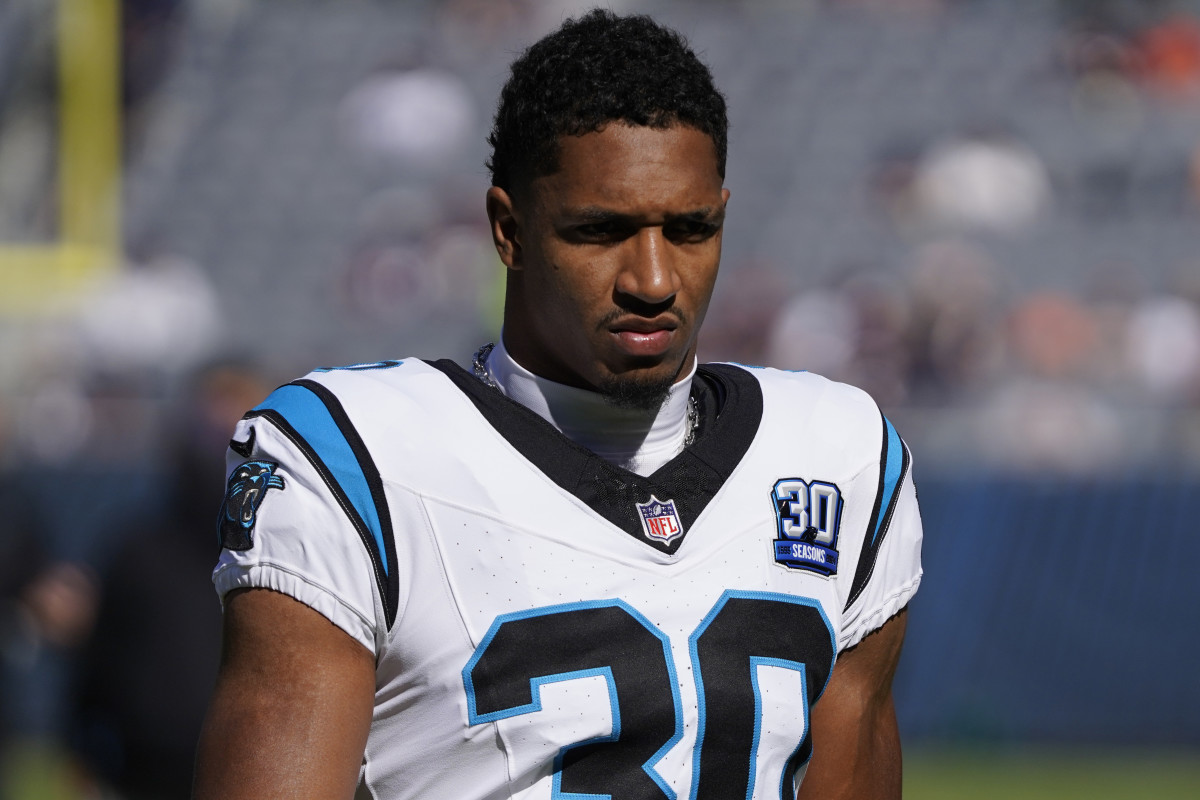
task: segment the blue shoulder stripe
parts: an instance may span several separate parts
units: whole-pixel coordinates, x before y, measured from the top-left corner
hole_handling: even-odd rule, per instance
[[[327,387],[315,381],[304,379],[279,387],[262,403],[246,414],[247,418],[262,417],[270,420],[304,453],[330,489],[358,533],[370,556],[384,607],[386,624],[390,628],[397,614],[399,592],[397,572],[394,568],[396,556],[390,514],[380,475],[363,441],[337,398]]]
[[[886,509],[891,507],[904,473],[904,446],[894,426],[884,416],[883,420],[885,432],[884,456],[882,460],[882,475],[880,495],[882,499],[881,508]],[[870,546],[875,546],[881,537],[881,530],[888,515],[876,513]]]
[[[328,471],[371,534],[379,553],[384,574],[390,572],[378,510],[361,463],[325,403],[308,387],[289,383],[277,389],[262,403],[254,408],[253,412],[274,411],[283,417],[308,446],[312,453]]]
[[[881,544],[886,536],[899,495],[901,486],[908,469],[910,458],[905,444],[890,421],[881,415],[882,425],[882,441],[880,457],[880,471],[875,501],[865,533],[863,546],[851,585],[849,596],[845,607],[848,608],[860,596],[873,572]]]

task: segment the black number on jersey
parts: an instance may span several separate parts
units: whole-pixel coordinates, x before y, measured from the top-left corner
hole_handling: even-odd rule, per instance
[[[620,600],[556,606],[498,617],[463,671],[472,725],[540,711],[540,686],[552,682],[602,675],[608,683],[613,723],[612,735],[562,748],[555,763],[554,798],[573,794],[610,797],[614,800],[673,800],[674,793],[653,769],[658,760],[678,743],[684,733],[681,703],[669,639],[640,613]],[[757,677],[760,665],[793,670],[802,677],[805,693],[803,732],[787,755],[780,782],[780,796],[791,790],[795,772],[812,754],[806,713],[823,689],[833,664],[835,650],[831,630],[821,610],[811,601],[777,593],[727,591],[688,640],[699,701],[699,729],[694,749],[692,797],[698,800],[744,800],[752,795],[764,704]]]
[[[472,723],[485,722],[540,710],[540,698],[534,695],[533,687],[549,682],[599,675],[608,679],[613,716],[620,728],[606,741],[579,744],[563,749],[556,764],[556,792],[590,795],[612,794],[613,799],[668,797],[644,768],[654,762],[663,743],[676,741],[682,729],[673,699],[675,684],[666,637],[627,605],[617,601],[603,604],[570,606],[567,610],[546,610],[497,622],[477,650],[465,673]]]
[[[795,670],[803,677],[808,709],[822,693],[834,661],[835,649],[831,631],[821,610],[809,600],[761,592],[730,593],[724,595],[690,639],[700,705],[700,726],[694,768],[692,797],[696,800],[718,800],[751,798],[756,775],[745,767],[756,762],[763,702],[756,678],[759,665]],[[811,756],[811,741],[806,708],[803,737],[787,757],[781,778],[780,796],[790,796],[796,770]]]

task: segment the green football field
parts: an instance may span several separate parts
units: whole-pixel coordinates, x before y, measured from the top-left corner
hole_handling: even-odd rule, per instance
[[[989,753],[985,751],[950,752],[913,749],[905,754],[904,797],[908,800],[1134,800],[1200,800],[1200,752],[1045,751],[1030,751]]]

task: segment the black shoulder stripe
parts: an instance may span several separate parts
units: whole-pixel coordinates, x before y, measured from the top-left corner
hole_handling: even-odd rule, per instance
[[[847,609],[860,596],[873,572],[880,547],[888,531],[903,482],[907,474],[910,462],[909,451],[891,423],[881,415],[883,429],[879,479],[875,501],[865,534],[865,539],[851,586],[851,590],[846,605]]]
[[[229,448],[243,458],[248,459],[252,458],[256,439],[256,429],[251,427],[246,440],[240,442],[232,439],[229,443]]]
[[[386,623],[389,629],[395,620],[399,596],[395,546],[390,513],[379,472],[365,445],[336,396],[321,384],[310,380],[301,380],[279,387],[262,403],[245,416],[250,417],[260,416],[270,420],[301,449],[330,489],[358,533],[371,559],[384,606]]]

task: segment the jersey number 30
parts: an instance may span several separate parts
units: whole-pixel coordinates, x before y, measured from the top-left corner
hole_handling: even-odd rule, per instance
[[[560,751],[555,762],[554,799],[675,800],[676,794],[655,770],[656,763],[683,738],[684,728],[679,687],[668,637],[639,612],[619,599],[549,607],[498,617],[463,670],[471,725],[486,723],[541,710],[540,687],[547,683],[597,676],[606,679],[612,715],[612,734],[567,746]],[[834,659],[833,633],[822,611],[813,601],[782,594],[727,591],[688,639],[698,703],[698,729],[693,754],[691,797],[695,800],[747,800],[755,795],[756,765],[762,762],[763,691],[758,678],[762,666],[795,671],[803,682],[805,719],[800,721],[803,731],[785,753],[776,796],[790,797],[795,773],[812,753],[806,712],[825,687]]]

